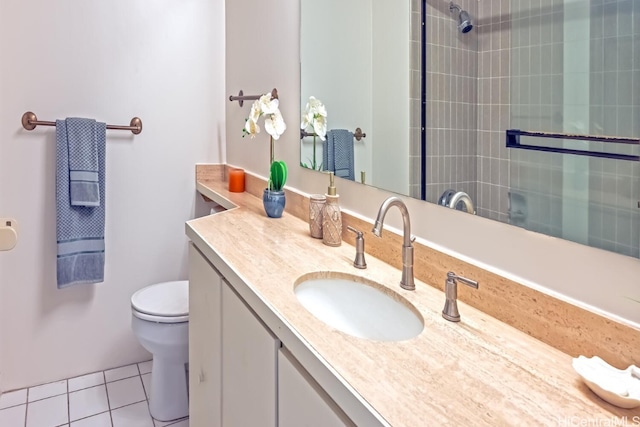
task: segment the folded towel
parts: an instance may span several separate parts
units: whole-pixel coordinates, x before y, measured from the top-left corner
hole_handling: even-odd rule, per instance
[[[57,240],[57,282],[58,288],[63,288],[74,284],[103,282],[104,278],[104,240],[105,218],[105,156],[106,124],[95,122],[98,183],[99,192],[102,196],[99,205],[95,207],[77,206],[72,206],[70,199],[69,146],[66,120],[56,120],[56,202],[57,224],[56,230]]]
[[[334,171],[336,176],[352,180],[355,180],[354,165],[354,154],[353,133],[347,130],[341,129],[335,129],[327,132],[326,140],[323,144],[323,170]]]
[[[98,160],[96,136],[96,121],[91,119],[75,118],[66,118],[66,135],[68,143],[69,175],[69,187],[71,203],[72,206],[85,206],[94,207],[100,205],[100,194],[98,182]]]

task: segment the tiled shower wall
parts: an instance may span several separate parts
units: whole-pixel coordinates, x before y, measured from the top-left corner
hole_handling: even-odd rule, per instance
[[[435,203],[447,188],[465,191],[471,195],[479,215],[554,236],[563,237],[563,225],[575,211],[565,191],[575,183],[589,184],[589,202],[584,214],[588,216],[588,244],[636,257],[640,256],[640,163],[597,159],[574,163],[581,166],[574,175],[567,171],[567,155],[505,149],[505,130],[509,128],[556,132],[572,132],[640,137],[640,2],[636,0],[590,0],[589,59],[582,67],[575,67],[576,53],[571,44],[572,24],[578,17],[572,15],[571,4],[563,0],[489,0],[462,2],[461,6],[470,12],[475,24],[473,31],[465,35],[458,34],[454,15],[450,13],[446,1],[426,0],[427,62],[426,148],[427,200]],[[572,118],[571,108],[589,102],[588,129],[581,129],[582,123]],[[588,100],[579,101],[584,91],[577,82],[587,71],[590,84]],[[612,149],[628,154],[639,155],[640,146]],[[547,145],[550,141],[527,138],[526,143]],[[594,143],[591,150],[602,150],[602,146]]]
[[[512,127],[519,129],[634,137],[640,137],[640,3],[632,0],[605,1],[594,0],[586,5],[555,1],[537,8],[530,3],[513,2],[512,63]],[[640,257],[640,164],[636,162],[513,150],[511,154],[511,196],[518,212],[510,221],[531,230],[576,241],[634,257]],[[581,49],[575,43],[571,20],[586,8],[585,20],[589,23],[577,30],[590,35],[583,53],[575,54]],[[638,146],[613,146],[595,142],[580,145],[575,148],[640,155]],[[585,226],[578,233],[566,231],[567,222],[579,219],[575,215],[586,218]],[[559,146],[555,141],[528,139],[527,143]],[[575,109],[583,109],[587,110],[576,115]],[[574,66],[577,60],[582,66]],[[534,32],[535,27],[543,30]]]
[[[510,33],[512,29],[511,5],[509,0],[481,0],[479,5],[476,29],[478,34],[478,122],[477,145],[477,190],[476,208],[478,215],[504,222],[508,222],[509,160],[509,152],[506,148],[504,131],[510,127],[510,70],[511,56]]]
[[[632,0],[623,0],[615,2],[599,0],[591,2],[590,19],[590,112],[590,133],[634,137],[640,137],[640,2]],[[640,257],[640,162],[591,158],[589,162],[589,245],[636,257]],[[615,148],[618,153],[640,155],[639,147],[621,147]]]
[[[465,34],[460,34],[457,29],[457,18],[449,10],[448,2],[440,0],[426,0],[426,88],[426,137],[427,141],[425,157],[426,177],[426,200],[436,203],[441,194],[448,189],[467,192],[475,202],[477,196],[477,186],[476,182],[477,168],[478,86],[478,34],[475,30]],[[463,0],[458,3],[474,17],[478,14],[478,0]]]
[[[564,2],[556,0],[533,2],[520,0],[511,3],[511,101],[510,128],[532,131],[565,132],[563,115],[564,105]],[[562,236],[563,212],[563,155],[510,149],[509,182],[511,189],[508,195],[511,205],[508,219],[510,223],[553,236]],[[525,143],[537,145],[549,145],[551,140],[546,139],[528,138]]]

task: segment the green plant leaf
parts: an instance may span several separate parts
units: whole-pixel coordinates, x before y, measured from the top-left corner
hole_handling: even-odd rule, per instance
[[[286,182],[287,176],[287,167],[285,161],[275,161],[271,164],[270,173],[270,186],[272,190],[279,191],[283,188]]]

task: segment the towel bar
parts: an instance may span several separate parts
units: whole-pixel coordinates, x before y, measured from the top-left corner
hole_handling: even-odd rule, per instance
[[[56,123],[53,121],[39,121],[34,113],[29,111],[24,113],[22,117],[21,121],[23,128],[29,131],[35,129],[38,125],[47,126],[56,126]],[[142,133],[142,122],[139,117],[132,118],[129,126],[117,125],[106,125],[106,129],[125,130],[129,130],[136,135]]]
[[[576,140],[594,142],[599,142],[607,144],[623,144],[640,145],[640,138],[628,137],[617,137],[613,136],[568,134],[544,132],[523,131],[516,129],[506,129],[506,147],[511,148],[565,154],[577,155],[638,162],[640,157],[636,155],[597,151],[593,151],[585,149],[575,149],[537,145],[522,144],[520,141],[521,136],[542,138],[549,139],[559,139]]]
[[[229,97],[229,101],[238,101],[240,107],[242,107],[245,100],[255,100],[259,99],[262,95],[244,95],[244,91],[240,90],[238,96],[230,95]],[[272,99],[278,99],[278,93],[276,88],[274,88],[271,92]]]

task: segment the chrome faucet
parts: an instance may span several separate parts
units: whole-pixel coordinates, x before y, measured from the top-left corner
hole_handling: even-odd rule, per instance
[[[464,207],[467,212],[475,215],[476,213],[472,200],[468,194],[462,191],[458,191],[458,192],[454,194],[451,198],[449,202],[449,207],[455,209],[459,202],[463,203]]]
[[[403,223],[403,235],[402,258],[403,263],[402,272],[402,277],[400,285],[403,289],[410,290],[415,290],[413,270],[413,247],[412,242],[416,239],[411,237],[410,219],[408,209],[402,200],[395,195],[386,199],[380,207],[378,212],[374,227],[372,231],[375,236],[381,237],[385,215],[390,207],[394,206],[398,207],[402,215]]]

